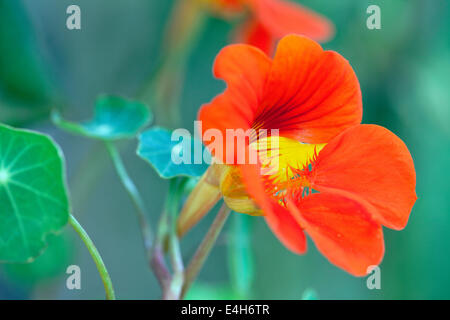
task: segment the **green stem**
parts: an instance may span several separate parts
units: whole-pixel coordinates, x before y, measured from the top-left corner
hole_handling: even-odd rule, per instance
[[[169,191],[166,204],[166,210],[169,214],[170,223],[169,234],[169,252],[171,260],[172,265],[175,273],[178,272],[183,273],[184,269],[178,237],[176,233],[176,225],[177,215],[179,208],[179,203],[181,199],[182,195],[183,182],[176,178],[170,180]]]
[[[106,294],[106,300],[116,300],[115,295],[111,279],[104,263],[97,249],[92,241],[89,236],[73,215],[70,215],[69,222],[86,246],[92,257],[95,263],[98,270],[104,286]]]
[[[148,222],[144,203],[137,188],[129,176],[118,151],[114,144],[111,142],[105,142],[106,146],[114,164],[116,170],[122,183],[127,191],[136,209],[140,226],[141,232],[150,266],[159,282],[164,293],[169,286],[171,281],[171,276],[165,262],[163,248],[159,240],[165,232],[163,226],[160,226],[162,231],[158,231],[158,236],[155,244],[153,241],[153,233]],[[164,218],[162,216],[161,224],[165,223]]]
[[[165,218],[168,220],[168,249],[173,272],[170,284],[163,295],[163,298],[167,300],[178,300],[181,296],[181,292],[184,280],[184,266],[178,237],[176,233],[176,218],[181,197],[182,183],[179,179],[175,178],[170,180],[169,192],[166,201],[165,210],[165,214],[170,216]]]
[[[165,261],[163,249],[159,243],[155,243],[152,255],[150,259],[150,264],[152,268],[159,283],[163,293],[163,298],[165,295],[165,293],[170,286],[172,280],[171,275]]]
[[[179,244],[179,240],[174,231],[169,234],[169,251],[173,273],[169,286],[166,291],[163,295],[163,299],[168,300],[179,300],[181,297],[184,280],[184,266],[182,258],[181,251]]]
[[[137,213],[145,248],[149,259],[151,259],[152,252],[153,250],[152,246],[153,242],[153,234],[151,230],[150,225],[147,220],[146,210],[142,199],[137,188],[131,179],[126,170],[122,160],[118,151],[114,144],[111,142],[105,142],[106,146],[114,164],[116,170],[123,185],[127,191],[135,207]]]
[[[183,298],[194,281],[204,264],[211,251],[211,250],[217,239],[230,213],[230,209],[224,204],[223,204],[211,226],[208,232],[200,245],[191,261],[186,270],[185,275],[185,279],[184,284],[182,290],[181,298]]]
[[[157,229],[157,233],[153,249],[152,255],[150,260],[151,266],[154,271],[163,293],[163,298],[170,285],[171,281],[171,275],[169,270],[166,264],[164,253],[164,243],[168,233],[168,220],[167,214],[165,208],[159,220]]]

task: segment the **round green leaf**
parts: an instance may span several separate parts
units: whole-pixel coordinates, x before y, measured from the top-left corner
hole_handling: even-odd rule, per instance
[[[47,281],[64,274],[71,261],[73,252],[73,246],[71,240],[63,234],[57,236],[49,235],[47,239],[48,246],[43,254],[38,257],[31,263],[9,263],[4,265],[4,270],[9,279],[16,283],[26,286],[30,286]]]
[[[63,156],[59,148],[48,136],[30,131],[15,129],[5,125],[0,125],[0,262],[30,262],[42,252],[46,245],[46,239],[49,234],[58,232],[68,223],[69,211],[69,203],[66,188]]]
[[[162,178],[172,178],[178,176],[184,176],[197,177],[202,175],[208,167],[208,163],[211,156],[207,150],[199,140],[191,137],[189,133],[177,140],[172,138],[172,132],[166,129],[159,127],[154,127],[142,133],[139,137],[139,144],[137,154],[152,166]],[[195,163],[194,154],[197,153],[201,163]],[[173,154],[182,162],[178,163],[173,161]],[[204,153],[208,156],[203,157]]]
[[[95,105],[95,110],[93,119],[79,123],[71,122],[63,120],[59,112],[54,111],[52,115],[52,119],[55,124],[62,129],[71,133],[103,140],[114,140],[128,138],[132,138],[144,127],[151,121],[151,114],[148,107],[144,104],[136,101],[131,101],[120,97],[104,95],[98,98]]]

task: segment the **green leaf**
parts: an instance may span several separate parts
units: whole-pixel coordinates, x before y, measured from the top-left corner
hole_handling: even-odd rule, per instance
[[[38,257],[31,263],[14,263],[4,265],[4,269],[9,279],[14,281],[23,285],[34,285],[40,282],[52,279],[64,273],[72,258],[73,248],[69,238],[62,235],[55,236],[53,235],[49,235],[48,240],[48,246],[43,254]]]
[[[206,171],[209,165],[206,163],[210,161],[211,157],[208,151],[198,139],[192,138],[188,132],[176,139],[172,139],[172,134],[169,130],[159,127],[154,127],[142,133],[139,137],[139,144],[137,154],[152,166],[162,178],[172,178],[178,176],[200,177]],[[197,152],[201,162],[197,164],[194,163],[194,154]],[[172,160],[174,154],[181,163]],[[203,157],[204,153],[207,156]]]
[[[233,221],[229,239],[228,252],[232,286],[236,292],[240,295],[242,299],[247,299],[251,294],[251,289],[254,278],[254,265],[252,248],[251,243],[251,224],[253,220],[252,217],[244,214],[236,213],[232,215]]]
[[[52,119],[55,124],[62,129],[71,133],[97,139],[106,140],[115,140],[128,138],[132,138],[144,127],[150,122],[152,117],[148,107],[144,104],[136,101],[132,101],[116,96],[102,95],[97,100],[95,106],[95,110],[93,119],[80,123],[70,122],[63,119],[57,110],[52,113]]]
[[[50,107],[55,99],[55,89],[48,73],[49,69],[39,54],[40,50],[37,43],[30,20],[21,2],[12,0],[1,0],[0,5],[0,122],[17,123],[31,120],[50,112]]]
[[[46,135],[26,130],[15,129],[5,125],[0,125],[0,262],[30,262],[42,252],[46,245],[46,239],[49,234],[58,232],[65,226],[68,220],[70,210],[65,181],[65,167],[62,153],[57,145]]]

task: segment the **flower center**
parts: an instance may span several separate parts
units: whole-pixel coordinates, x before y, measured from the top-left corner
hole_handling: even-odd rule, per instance
[[[295,199],[300,199],[311,192],[309,186],[309,172],[318,154],[326,144],[304,144],[292,139],[276,136],[261,138],[256,141],[251,143],[250,147],[256,149],[262,169],[260,173],[265,189],[266,194],[282,205],[286,205],[288,198]],[[224,171],[221,176],[220,188],[225,201],[230,208],[237,212],[255,215],[261,215],[262,213],[247,193],[246,186],[243,184],[241,175],[238,167],[231,166],[227,166],[227,170]]]
[[[259,139],[257,147],[258,153],[263,169],[263,176],[266,192],[282,204],[284,204],[285,200],[288,195],[294,199],[298,199],[304,196],[304,192],[310,193],[308,175],[318,154],[326,144],[305,144],[289,138],[272,136],[267,138]]]

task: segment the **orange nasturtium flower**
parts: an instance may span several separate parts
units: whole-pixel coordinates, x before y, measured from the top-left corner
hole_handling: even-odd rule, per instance
[[[362,111],[362,99],[358,80],[349,63],[336,52],[323,50],[317,43],[302,36],[288,35],[280,41],[274,59],[269,58],[257,48],[247,45],[231,45],[223,49],[217,56],[214,67],[214,75],[227,83],[227,90],[202,107],[199,113],[203,132],[209,129],[220,130],[225,138],[227,129],[279,129],[278,145],[270,150],[273,136],[265,137],[269,149],[258,149],[259,135],[251,136],[246,146],[254,146],[260,151],[258,164],[212,164],[188,199],[179,220],[179,233],[183,234],[222,196],[229,207],[237,212],[263,216],[273,232],[287,248],[300,255],[306,251],[305,231],[311,237],[318,249],[332,263],[356,276],[366,275],[368,266],[380,264],[384,253],[382,226],[398,230],[406,226],[412,207],[417,198],[415,192],[416,177],[413,161],[405,144],[389,130],[376,125],[361,125]],[[226,140],[223,148],[211,148],[212,142],[203,137],[204,142],[218,160],[225,162],[228,153],[235,151],[235,147],[229,147]],[[262,176],[260,168],[270,169]]]
[[[270,54],[276,41],[286,35],[293,33],[303,35],[320,42],[326,41],[332,37],[334,33],[334,26],[328,19],[298,4],[284,0],[201,0],[207,2],[212,9],[222,15],[231,15],[248,11],[248,17],[236,33],[236,41],[253,45]]]

